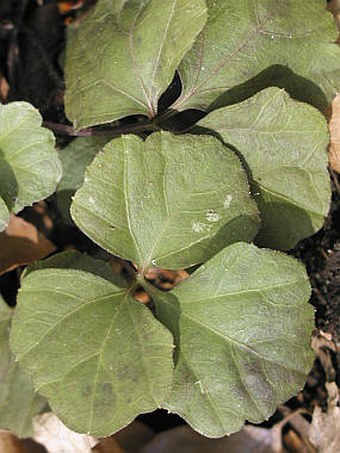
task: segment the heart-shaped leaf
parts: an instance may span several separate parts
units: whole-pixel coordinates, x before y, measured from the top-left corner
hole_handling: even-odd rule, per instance
[[[7,429],[19,436],[23,437],[27,437],[33,434],[32,421],[32,417],[36,414],[42,411],[46,404],[45,400],[35,393],[29,376],[23,371],[19,367],[15,361],[9,347],[9,334],[12,318],[13,310],[9,308],[0,296],[0,425],[2,429]]]
[[[93,240],[111,253],[136,262],[142,273],[152,265],[170,269],[183,268],[205,261],[226,245],[240,240],[251,241],[258,229],[258,217],[256,205],[250,198],[244,172],[236,155],[213,137],[188,135],[176,136],[168,132],[159,132],[151,135],[145,142],[134,136],[124,136],[109,143],[88,168],[83,187],[77,191],[71,209],[71,214],[76,224]]]
[[[325,0],[315,0],[309,2],[290,0],[250,0],[246,1],[232,0],[207,0],[208,10],[208,20],[206,26],[198,37],[195,44],[185,57],[179,68],[183,88],[181,96],[172,107],[179,110],[194,108],[205,111],[214,108],[214,104],[225,105],[244,99],[265,86],[276,84],[290,89],[300,99],[309,101],[308,90],[313,90],[312,99],[323,109],[340,89],[340,49],[336,43],[337,33],[332,15],[326,11]],[[255,78],[265,70],[269,71],[266,77]],[[293,70],[295,75],[286,70]]]
[[[0,104],[0,231],[4,229],[8,222],[10,213],[16,213],[25,207],[52,194],[55,190],[58,182],[61,177],[61,165],[54,147],[54,136],[49,130],[41,127],[42,119],[38,111],[28,103],[22,102],[14,102],[4,105]]]
[[[130,422],[140,413],[155,410],[170,390],[173,371],[172,350],[172,335],[153,316],[147,308],[133,299],[128,290],[119,288],[110,282],[90,273],[69,269],[43,269],[28,273],[22,283],[12,329],[12,347],[21,366],[30,372],[37,391],[46,397],[55,412],[72,430],[105,436],[120,429]]]
[[[280,249],[289,249],[295,246],[298,241],[315,233],[323,224],[329,208],[331,193],[327,163],[327,146],[329,139],[325,118],[312,106],[292,100],[282,89],[270,88],[241,103],[216,110],[202,120],[198,125],[215,130],[225,142],[237,149],[245,160],[252,186],[252,190],[261,211],[262,227],[256,240],[262,245]]]
[[[253,245],[238,243],[223,250],[196,271],[190,277],[169,293],[162,292],[147,286],[156,304],[157,316],[174,334],[176,348],[173,392],[164,405],[168,410],[179,414],[197,431],[208,437],[220,437],[240,429],[245,419],[257,423],[269,417],[278,405],[294,395],[303,385],[313,359],[310,347],[310,334],[313,327],[313,307],[307,304],[310,293],[310,287],[304,267],[292,258],[276,252],[257,248]]]
[[[140,1],[128,0],[109,6],[106,1],[99,3],[94,13],[87,18],[76,33],[75,38],[69,41],[66,62],[66,83],[67,87],[65,102],[67,115],[73,121],[76,128],[111,122],[127,115],[142,114],[154,117],[157,112],[157,104],[160,97],[172,81],[176,69],[186,52],[191,48],[197,35],[202,29],[206,20],[206,6],[204,0],[144,0]]]

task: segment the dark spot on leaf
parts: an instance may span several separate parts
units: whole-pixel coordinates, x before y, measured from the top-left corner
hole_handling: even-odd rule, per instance
[[[88,385],[90,384],[87,385],[82,388],[82,395],[83,393],[84,397],[86,397],[90,396],[92,392],[92,385]]]

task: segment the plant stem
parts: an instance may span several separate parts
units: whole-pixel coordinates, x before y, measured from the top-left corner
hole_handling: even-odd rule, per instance
[[[125,125],[89,128],[85,128],[80,130],[76,130],[70,125],[61,124],[48,121],[44,121],[43,126],[50,129],[54,132],[61,135],[79,137],[101,136],[116,137],[123,134],[135,133],[149,131],[155,131],[160,129],[154,122],[150,122],[130,124]]]
[[[153,285],[148,281],[147,281],[143,275],[138,275],[137,278],[137,280],[142,287],[149,293],[149,295],[155,294],[161,290],[159,290]]]

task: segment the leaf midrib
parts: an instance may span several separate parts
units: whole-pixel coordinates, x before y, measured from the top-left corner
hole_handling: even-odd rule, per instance
[[[164,47],[169,29],[171,21],[172,21],[177,4],[177,0],[173,0],[173,4],[167,23],[166,27],[165,27],[162,39],[160,45],[156,60],[154,69],[150,85],[153,89],[154,85],[154,81],[157,69],[158,69],[160,59],[162,51]]]

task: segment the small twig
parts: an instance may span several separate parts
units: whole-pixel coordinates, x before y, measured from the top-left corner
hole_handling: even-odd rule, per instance
[[[116,126],[104,127],[89,128],[85,128],[80,130],[76,130],[70,125],[61,124],[48,121],[44,121],[43,126],[50,129],[57,134],[69,136],[79,137],[102,136],[115,137],[123,134],[143,132],[146,131],[154,131],[159,130],[159,127],[152,122],[139,123]]]

